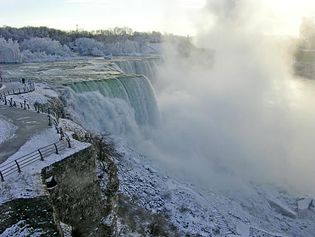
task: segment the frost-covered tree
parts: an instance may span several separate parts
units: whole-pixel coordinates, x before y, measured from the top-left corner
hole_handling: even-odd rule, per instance
[[[86,38],[78,38],[80,39],[76,39],[74,45],[74,50],[76,50],[80,55],[85,56],[102,56],[106,55],[105,45],[102,43],[94,39]]]
[[[128,40],[123,40],[112,43],[107,45],[108,51],[112,53],[114,55],[132,55],[141,53],[141,43],[134,41],[129,40],[127,39]]]
[[[72,55],[72,53],[69,47],[65,45],[61,45],[60,41],[53,40],[49,38],[42,38],[36,37],[29,39],[23,40],[20,45],[21,45],[21,49],[30,51],[33,53],[38,53],[43,52],[48,55],[66,56],[67,57]]]
[[[25,50],[21,52],[22,56],[22,61],[25,62],[47,62],[62,61],[70,59],[72,59],[72,57],[67,57],[56,55],[48,55],[44,52],[32,52],[29,50]]]
[[[66,60],[79,54],[83,56],[96,56],[119,55],[130,55],[158,53],[163,36],[158,32],[133,32],[132,29],[124,27],[105,30],[91,31],[75,31],[67,32],[45,27],[24,27],[20,28],[8,27],[0,27],[0,38],[2,38],[0,45],[1,54],[0,55],[0,62],[14,63],[15,62],[30,62],[57,61]]]
[[[126,39],[128,40],[122,40],[109,44],[105,45],[107,46],[107,51],[114,55],[130,55],[149,54],[155,54],[160,52],[161,51],[157,45],[153,43],[149,43],[142,40],[136,41]]]
[[[5,40],[4,38],[0,38],[0,63],[20,63],[21,61],[21,54],[19,46],[19,44],[11,39]]]

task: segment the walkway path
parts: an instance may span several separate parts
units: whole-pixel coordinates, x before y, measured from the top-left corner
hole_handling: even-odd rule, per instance
[[[2,87],[0,88],[0,92],[3,91],[9,91],[11,92],[14,88],[14,90],[23,89],[26,84],[22,84],[21,82],[13,82],[7,83],[9,82],[4,82],[3,84],[2,82]]]
[[[19,150],[20,147],[28,141],[31,137],[45,129],[48,128],[48,120],[47,115],[35,113],[34,111],[30,111],[7,106],[0,105],[0,119],[2,118],[14,124],[17,128],[15,132],[15,136],[8,140],[0,144],[0,164],[4,162],[8,158]]]
[[[2,88],[1,86],[0,90],[3,90],[8,91],[6,90],[12,91],[12,89],[24,88],[22,87],[25,86],[21,83],[19,82],[15,82],[9,83],[5,82],[3,83],[2,84]]]

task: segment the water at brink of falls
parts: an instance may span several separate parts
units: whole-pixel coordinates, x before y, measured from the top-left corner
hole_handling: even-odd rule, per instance
[[[117,61],[115,62],[122,71],[127,74],[132,74],[143,75],[147,77],[152,82],[154,82],[156,73],[156,68],[159,61],[159,59],[153,58],[149,58],[151,59],[139,60],[123,60]]]
[[[150,82],[145,76],[127,76],[114,79],[107,79],[96,81],[88,81],[77,83],[71,85],[71,105],[82,124],[92,131],[105,132],[112,134],[117,134],[136,133],[139,127],[145,128],[146,127],[154,126],[158,123],[159,113],[154,92]]]

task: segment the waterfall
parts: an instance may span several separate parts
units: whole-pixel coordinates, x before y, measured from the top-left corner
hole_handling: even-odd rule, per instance
[[[115,62],[122,71],[127,74],[132,74],[143,75],[150,79],[151,82],[154,82],[156,73],[156,68],[158,64],[159,60],[158,58],[144,58],[146,59],[141,59],[121,60],[115,61]]]
[[[145,76],[125,76],[112,79],[86,81],[75,83],[70,85],[70,98],[68,101],[73,110],[83,125],[93,131],[104,132],[108,132],[112,134],[117,134],[132,133],[141,128],[154,126],[157,124],[159,115],[155,95],[150,82]]]

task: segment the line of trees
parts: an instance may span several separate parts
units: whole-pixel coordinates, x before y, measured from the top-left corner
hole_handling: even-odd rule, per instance
[[[63,31],[46,27],[33,27],[29,26],[27,27],[17,28],[6,26],[4,27],[0,27],[0,36],[6,39],[6,40],[11,39],[20,42],[24,40],[36,37],[41,38],[50,38],[53,40],[59,41],[62,44],[69,44],[79,38],[90,38],[105,43],[112,43],[116,41],[125,40],[140,41],[144,41],[152,43],[162,43],[162,34],[159,32],[138,32],[134,31],[130,28],[126,27],[116,27],[112,29],[91,31]]]
[[[0,63],[40,62],[43,61],[56,61],[69,59],[80,56],[94,56],[125,55],[150,54],[158,53],[160,47],[154,47],[162,42],[162,34],[158,32],[135,32],[131,29],[126,27],[121,28],[117,27],[109,30],[85,31],[72,31],[68,32],[44,27],[27,27],[17,28],[5,26],[0,28]]]
[[[138,32],[126,27],[118,27],[106,30],[88,31],[63,31],[46,27],[27,27],[17,28],[6,26],[0,28],[0,63],[40,62],[45,61],[57,61],[73,59],[73,57],[90,56],[99,56],[103,57],[123,55],[146,55],[159,54],[162,48],[160,43],[167,42],[176,44],[180,43],[183,52],[187,51],[192,46],[189,38],[180,36],[170,35],[163,35],[159,32]]]

